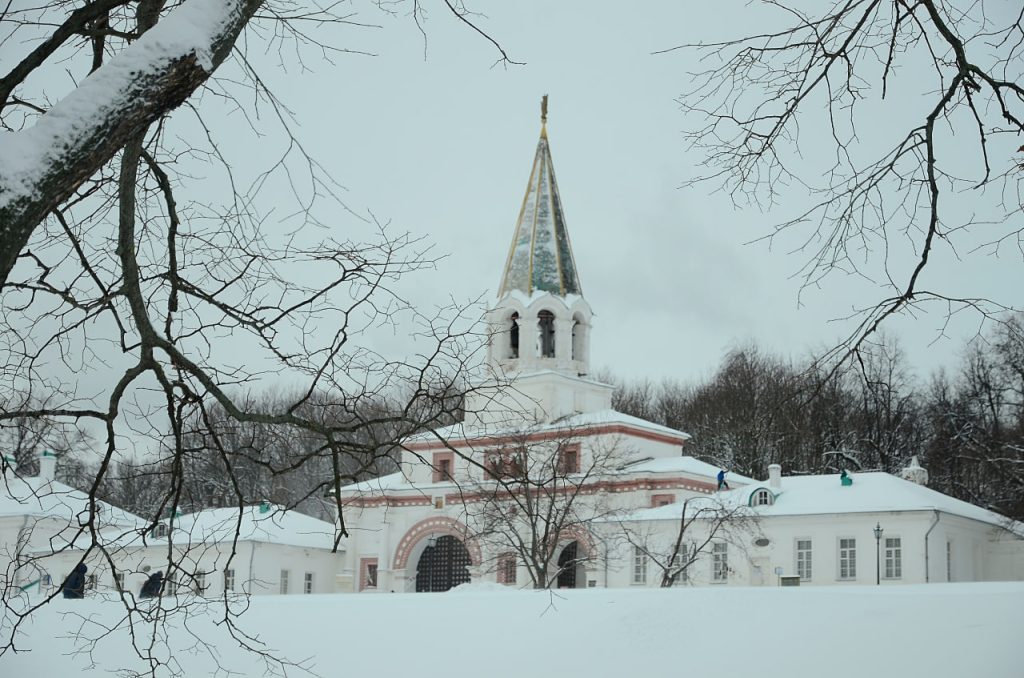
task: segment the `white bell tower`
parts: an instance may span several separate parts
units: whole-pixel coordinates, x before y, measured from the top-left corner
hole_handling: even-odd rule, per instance
[[[484,397],[467,400],[467,419],[487,423],[498,422],[499,403],[510,412],[519,408],[527,418],[550,421],[573,414],[610,408],[612,387],[586,378],[590,371],[590,340],[593,313],[582,293],[556,180],[546,131],[547,95],[542,99],[542,128],[525,195],[522,202],[496,302],[487,313],[488,329],[488,362],[492,372],[500,380],[511,380],[511,386],[502,396],[492,396],[496,404],[485,404],[477,411],[473,406]]]
[[[523,373],[550,370],[575,376],[586,376],[589,372],[589,345],[592,311],[583,296],[572,251],[554,171],[546,130],[547,96],[542,100],[542,128],[526,192],[523,200],[502,278],[497,301],[488,314],[488,323],[491,330],[488,355],[492,366],[502,371]]]

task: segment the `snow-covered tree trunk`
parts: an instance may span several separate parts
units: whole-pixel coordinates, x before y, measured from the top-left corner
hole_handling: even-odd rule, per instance
[[[128,140],[187,99],[227,57],[240,33],[264,0],[190,0],[164,18],[125,51],[90,75],[81,85],[41,117],[33,127],[16,132],[0,134],[0,286],[5,282],[36,227],[45,217],[118,152]]]

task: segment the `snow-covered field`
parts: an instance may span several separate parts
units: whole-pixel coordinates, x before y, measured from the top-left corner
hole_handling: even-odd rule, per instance
[[[1021,678],[1024,674],[1024,583],[873,587],[737,588],[712,587],[664,590],[588,590],[555,592],[511,591],[494,586],[469,586],[444,594],[277,596],[254,598],[240,622],[244,629],[294,661],[304,661],[315,676],[511,677],[574,676],[755,676],[759,678],[879,677],[908,678]],[[76,633],[97,634],[100,625],[114,625],[123,612],[115,601],[57,601],[37,615],[18,644],[22,652],[0,656],[0,676],[8,678],[149,673],[145,663],[133,655],[125,628],[100,639],[87,655]],[[157,646],[157,655],[170,657],[180,675],[264,676],[267,668],[257,657],[242,650],[210,616],[170,623],[168,647]],[[214,647],[216,656],[196,646],[196,637]],[[287,675],[307,675],[290,668]]]

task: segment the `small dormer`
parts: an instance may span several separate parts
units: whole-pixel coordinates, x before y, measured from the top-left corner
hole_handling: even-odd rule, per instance
[[[928,485],[929,476],[928,471],[920,465],[917,455],[913,455],[909,464],[901,470],[900,477],[905,480],[924,486]]]
[[[776,496],[769,488],[760,487],[753,490],[750,495],[748,501],[748,505],[752,507],[767,506],[774,505]]]

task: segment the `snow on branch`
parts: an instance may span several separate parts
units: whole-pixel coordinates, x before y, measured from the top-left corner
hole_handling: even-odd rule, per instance
[[[229,54],[237,37],[264,0],[189,0],[168,14],[131,46],[90,75],[77,88],[40,118],[33,127],[15,132],[0,132],[0,284],[5,282],[18,256],[36,226],[61,202],[114,155],[132,135],[185,101]]]

